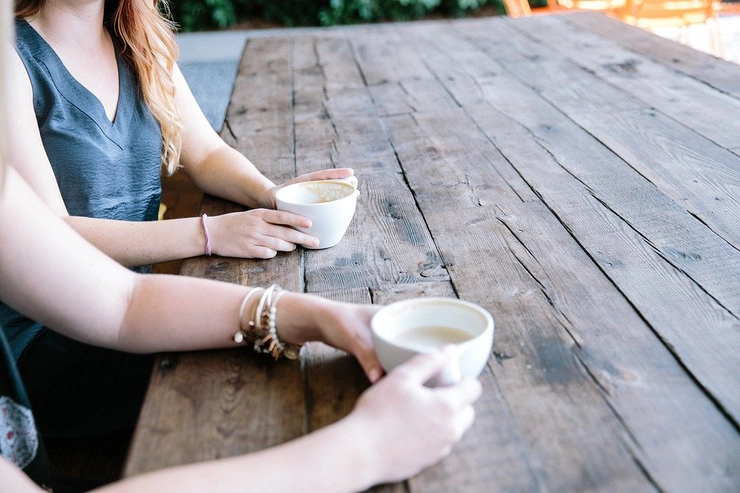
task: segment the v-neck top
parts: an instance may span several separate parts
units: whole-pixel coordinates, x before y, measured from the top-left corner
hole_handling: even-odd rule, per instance
[[[160,128],[143,99],[136,78],[125,61],[117,54],[119,77],[119,100],[115,121],[110,121],[100,100],[72,76],[49,44],[24,19],[16,19],[16,48],[27,70],[33,89],[33,104],[42,140],[68,211],[70,215],[133,221],[156,220],[161,196],[160,163],[162,149]]]
[[[25,20],[16,19],[16,49],[26,68],[33,88],[33,104],[41,137],[69,215],[131,221],[148,221],[157,220],[161,195],[160,164],[162,148],[160,127],[143,99],[136,76],[117,52],[119,79],[119,104],[114,122],[110,121],[100,100],[70,74],[54,50]],[[13,357],[17,361],[25,349],[46,329],[0,301],[0,323],[9,343]],[[149,265],[133,269],[142,273],[150,270]]]

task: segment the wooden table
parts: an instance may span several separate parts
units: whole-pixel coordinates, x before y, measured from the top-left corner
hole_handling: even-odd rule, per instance
[[[199,257],[186,263],[183,274],[253,285],[277,282],[286,288],[348,301],[384,303],[415,296],[455,296],[484,305],[496,318],[495,349],[481,378],[484,388],[473,427],[448,458],[402,484],[376,488],[392,492],[591,491],[740,491],[740,68],[592,12],[516,19],[497,18],[349,27],[251,38],[247,43],[225,125],[224,137],[278,183],[298,174],[333,166],[352,166],[359,177],[361,193],[356,216],[341,244],[325,251],[298,251],[265,261]],[[368,383],[353,358],[319,345],[310,345],[302,362],[274,362],[240,349],[160,356],[126,466],[126,475],[263,449],[316,429],[344,417]],[[215,214],[237,209],[235,205],[208,198],[203,210]]]

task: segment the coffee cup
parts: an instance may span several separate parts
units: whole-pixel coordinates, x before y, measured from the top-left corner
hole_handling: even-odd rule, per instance
[[[385,370],[389,371],[417,354],[433,351],[449,345],[453,345],[453,355],[450,361],[437,376],[425,383],[429,386],[451,385],[465,377],[477,378],[486,366],[493,346],[494,326],[493,318],[487,310],[473,303],[452,298],[414,298],[393,303],[384,307],[375,314],[371,321],[371,329],[374,346],[381,364]]]
[[[308,228],[295,228],[301,231],[319,238],[319,245],[313,249],[322,249],[335,246],[343,237],[353,217],[359,193],[357,189],[358,182],[356,177],[352,176],[344,179],[321,180],[295,183],[282,188],[276,194],[276,209],[301,215],[311,220],[313,224]]]

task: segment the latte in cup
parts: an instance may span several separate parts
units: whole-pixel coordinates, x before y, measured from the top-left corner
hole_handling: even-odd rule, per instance
[[[420,350],[431,350],[440,349],[446,345],[451,344],[457,344],[472,339],[474,336],[467,331],[445,326],[434,325],[428,326],[418,327],[407,330],[397,335],[394,340],[397,344]]]

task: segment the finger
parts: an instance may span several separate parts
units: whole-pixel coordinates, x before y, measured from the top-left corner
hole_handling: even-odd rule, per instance
[[[265,209],[260,212],[263,221],[270,224],[293,227],[304,228],[309,228],[312,224],[310,219],[294,213],[283,211]]]
[[[295,249],[295,245],[298,244],[309,247],[315,247],[319,246],[319,238],[287,227],[275,226],[265,231],[265,245],[283,251],[291,251]]]
[[[420,384],[424,383],[440,372],[444,365],[450,361],[455,352],[454,346],[449,345],[441,350],[417,355],[397,367],[391,372],[401,374]]]
[[[308,181],[329,179],[346,178],[355,174],[352,168],[337,168],[335,169],[331,169],[321,170],[305,174],[298,177],[294,180],[303,181]]]
[[[256,246],[252,246],[251,253],[250,257],[260,259],[267,259],[274,258],[277,254],[277,250],[262,246],[258,246],[254,245]]]
[[[454,386],[439,387],[435,389],[438,395],[449,400],[453,405],[455,409],[461,409],[474,403],[480,396],[482,392],[481,382],[473,378],[465,378],[460,382]]]

